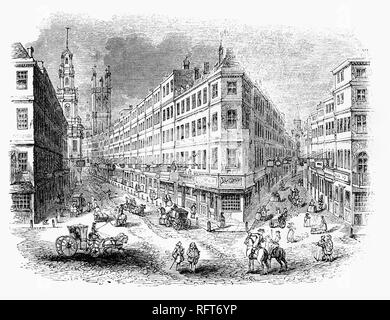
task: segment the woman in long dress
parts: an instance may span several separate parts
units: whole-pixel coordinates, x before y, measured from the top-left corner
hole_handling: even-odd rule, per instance
[[[288,243],[292,243],[295,242],[294,233],[295,235],[295,229],[296,229],[293,223],[291,223],[293,222],[289,223],[287,227],[288,227],[287,240]]]
[[[311,227],[311,217],[309,213],[310,212],[306,212],[304,219],[304,227]]]
[[[316,243],[317,248],[314,254],[314,259],[317,261],[322,261],[322,260],[324,257],[324,250],[326,242],[325,237],[326,236],[322,235],[320,241]]]

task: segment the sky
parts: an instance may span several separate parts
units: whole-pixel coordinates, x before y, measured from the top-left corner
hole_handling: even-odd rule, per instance
[[[363,45],[349,29],[331,29],[327,27],[318,27],[271,25],[254,25],[232,19],[213,19],[189,17],[173,17],[161,15],[117,15],[103,19],[82,14],[68,13],[52,13],[40,22],[37,38],[24,44],[33,46],[35,58],[44,62],[54,86],[58,86],[58,69],[61,53],[65,47],[65,26],[70,27],[69,38],[69,48],[74,53],[75,82],[79,89],[79,105],[80,115],[84,118],[90,107],[90,82],[92,66],[97,65],[98,74],[103,74],[106,64],[111,66],[113,90],[112,97],[113,119],[117,117],[119,110],[131,104],[135,105],[173,69],[181,68],[183,59],[189,53],[192,67],[202,66],[204,61],[209,61],[212,66],[217,59],[217,51],[222,35],[223,47],[232,47],[238,59],[253,80],[257,80],[268,94],[278,109],[286,114],[286,122],[290,126],[293,117],[300,116],[303,120],[319,101],[329,96],[332,86],[331,70],[347,58],[362,56]]]

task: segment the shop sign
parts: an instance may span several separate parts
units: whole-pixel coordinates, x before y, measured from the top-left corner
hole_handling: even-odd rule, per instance
[[[349,181],[349,174],[344,174],[339,172],[335,172],[334,175],[336,179],[343,181],[348,183]]]
[[[195,176],[195,181],[197,185],[212,187],[217,187],[217,179],[216,177],[206,176]]]
[[[227,176],[225,177],[220,177],[219,182],[221,187],[242,187],[242,177],[237,177]]]

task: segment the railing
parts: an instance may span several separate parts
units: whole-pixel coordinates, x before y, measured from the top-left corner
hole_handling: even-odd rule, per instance
[[[370,181],[369,176],[367,173],[353,173],[352,178],[353,185],[361,187],[369,186],[370,185]]]

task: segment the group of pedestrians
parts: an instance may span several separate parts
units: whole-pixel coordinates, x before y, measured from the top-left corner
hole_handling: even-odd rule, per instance
[[[191,271],[195,272],[197,263],[198,263],[200,256],[200,252],[195,243],[196,242],[191,242],[187,251],[187,260],[190,266]],[[176,245],[172,253],[173,261],[171,268],[176,264],[176,270],[178,270],[181,263],[185,262],[185,250],[181,242],[179,241]]]
[[[330,262],[334,260],[333,255],[333,250],[334,246],[333,245],[332,237],[329,233],[328,235],[322,235],[320,240],[316,244],[319,248],[316,253],[315,256],[315,260],[318,261],[326,261]]]

